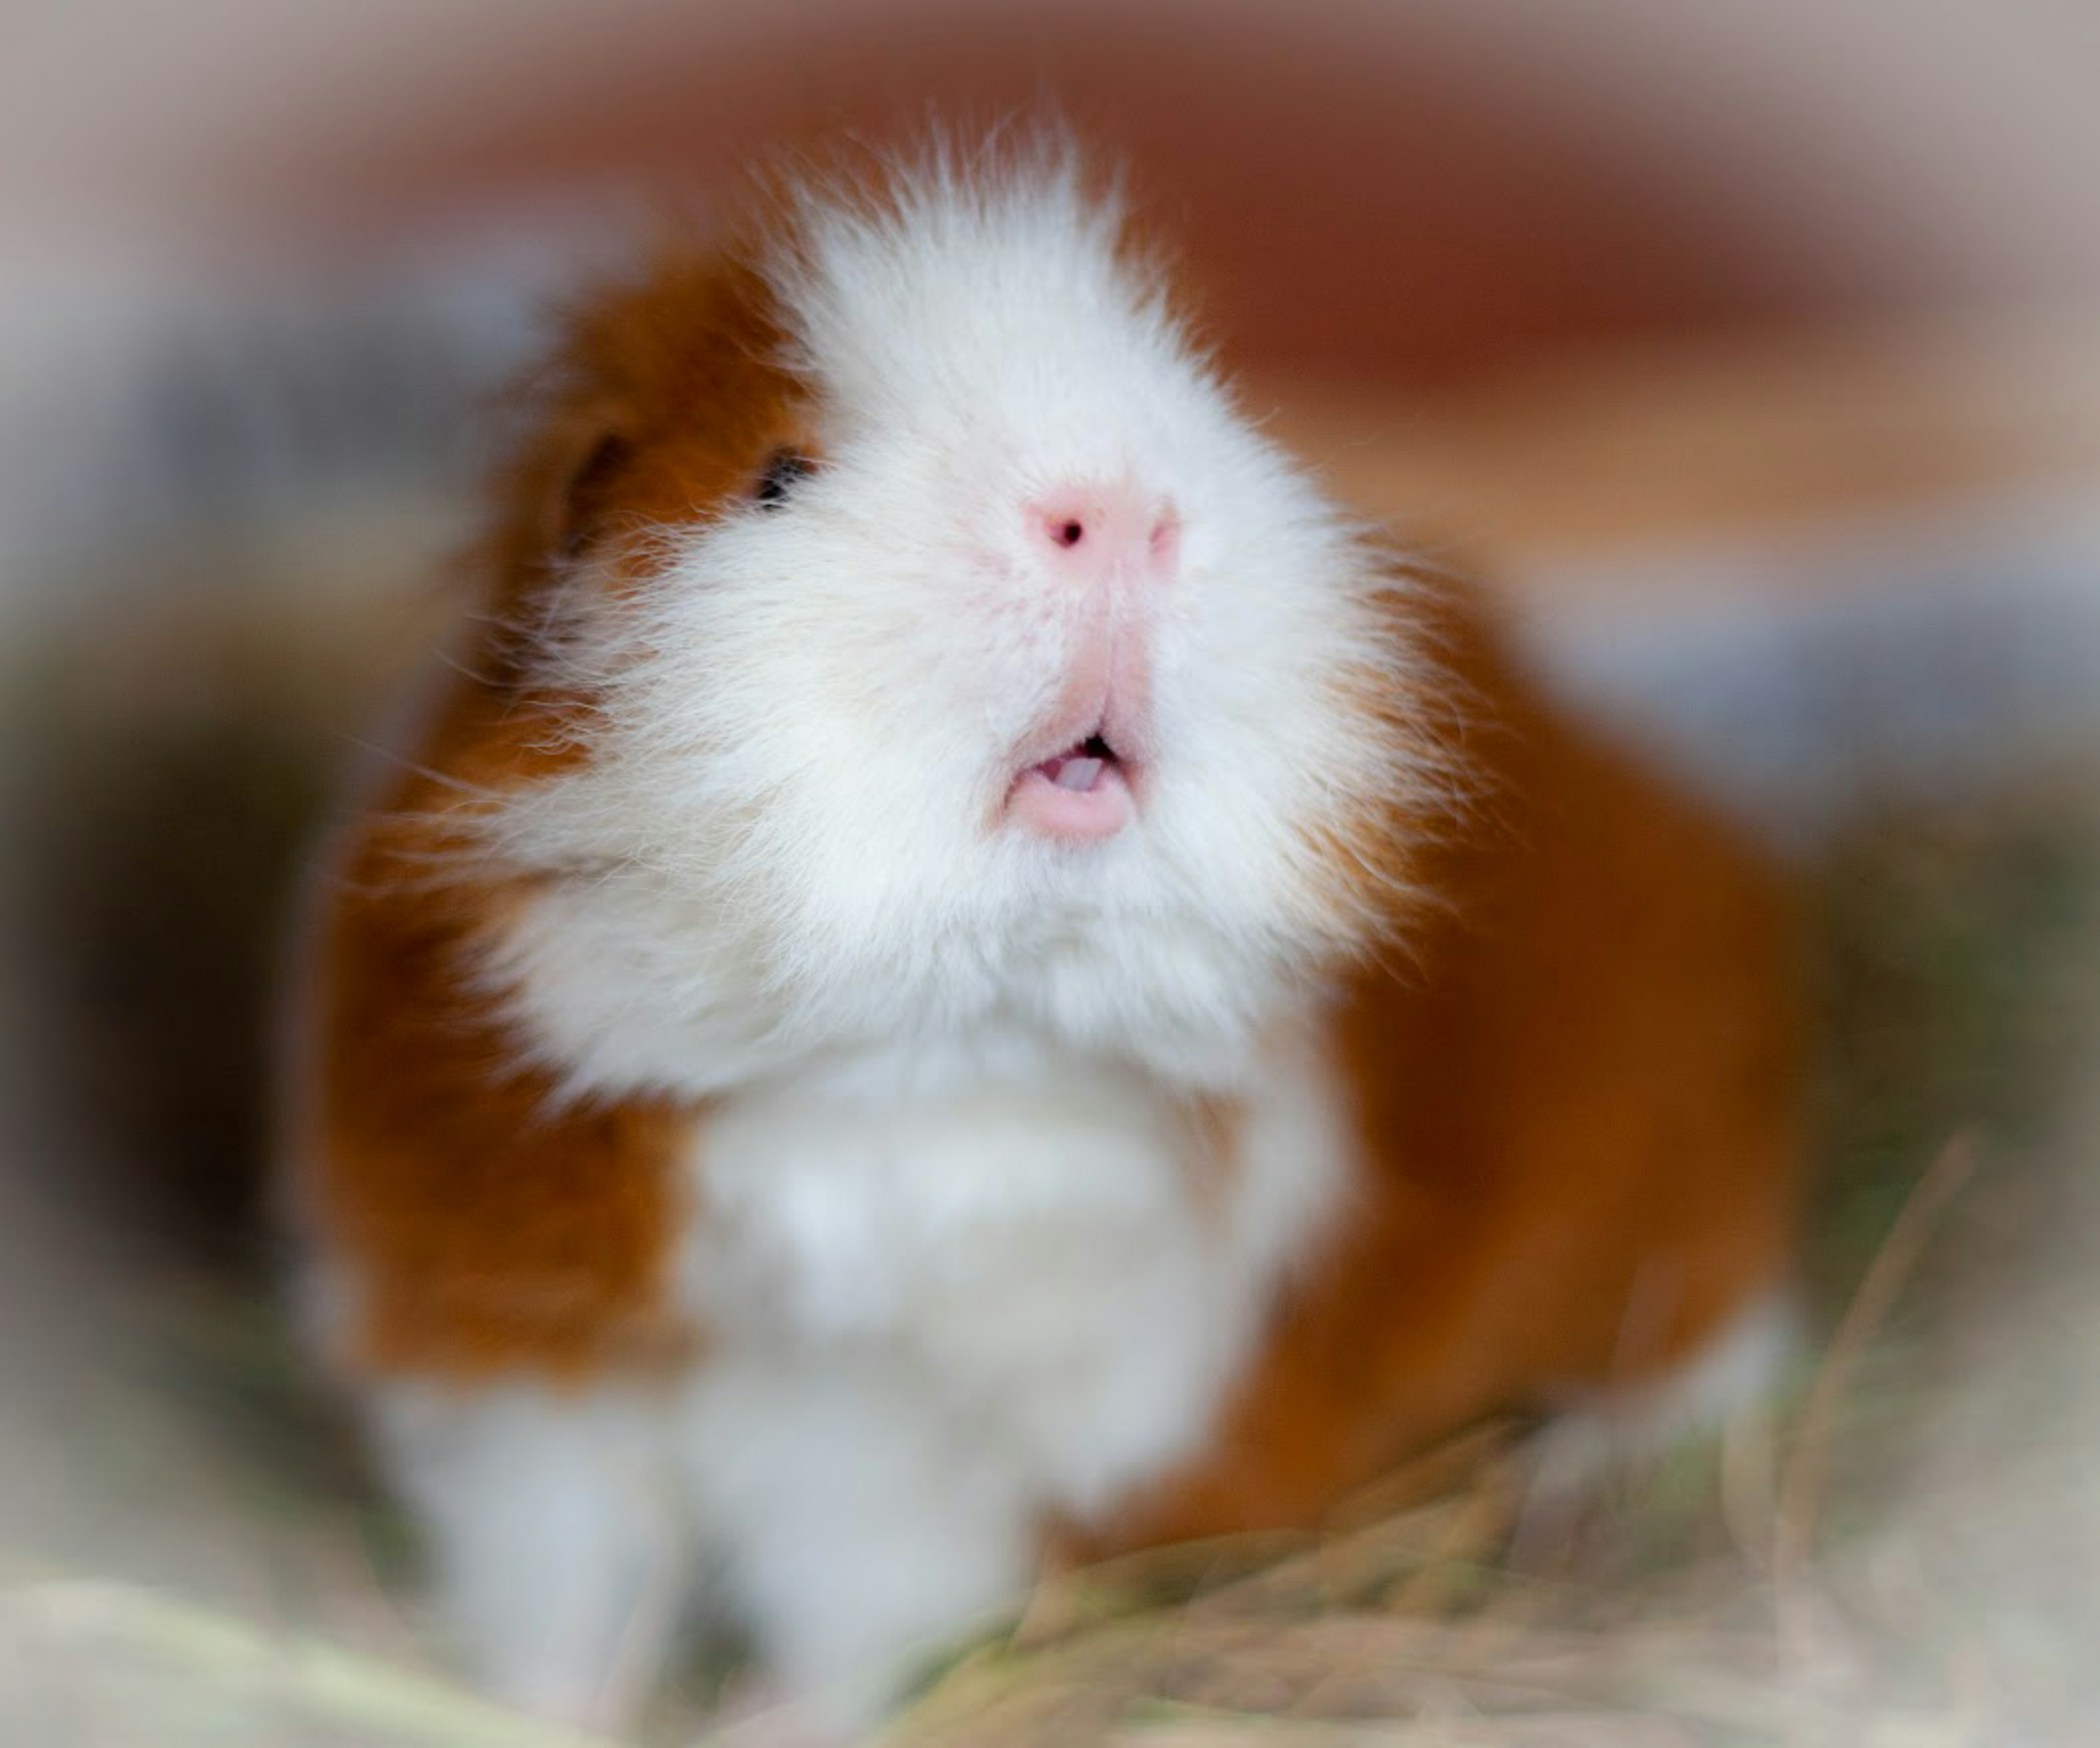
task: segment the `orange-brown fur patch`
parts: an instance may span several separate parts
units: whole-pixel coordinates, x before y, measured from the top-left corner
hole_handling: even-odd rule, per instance
[[[659,525],[688,525],[749,485],[772,449],[799,441],[799,387],[777,364],[778,324],[757,274],[716,255],[670,251],[644,280],[579,312],[543,392],[543,415],[503,486],[491,537],[474,565],[484,610],[432,726],[353,830],[322,894],[306,1029],[312,1041],[293,1149],[307,1171],[305,1204],[351,1288],[353,1364],[468,1378],[523,1367],[559,1376],[679,1353],[697,1338],[671,1308],[667,1278],[673,1240],[692,1212],[675,1166],[698,1117],[666,1100],[560,1102],[551,1075],[526,1063],[481,975],[489,937],[554,873],[493,867],[470,829],[483,799],[571,769],[589,757],[590,698],[548,689],[531,671],[531,638],[563,559],[602,545],[619,589],[646,586],[646,549],[625,539]]]
[[[1205,1456],[1151,1489],[1115,1522],[1078,1538],[1092,1552],[1251,1528],[1304,1527],[1409,1450],[1497,1409],[1547,1405],[1566,1392],[1635,1383],[1685,1359],[1737,1309],[1786,1277],[1800,1172],[1803,1020],[1792,912],[1780,884],[1722,828],[1549,709],[1500,656],[1490,635],[1453,602],[1439,627],[1461,701],[1451,720],[1476,771],[1462,818],[1407,868],[1432,896],[1390,962],[1357,971],[1333,1019],[1365,1167],[1324,1251],[1300,1271]]]

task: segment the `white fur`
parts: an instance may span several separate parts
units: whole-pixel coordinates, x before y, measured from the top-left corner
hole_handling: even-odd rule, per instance
[[[542,875],[541,891],[487,967],[531,1050],[576,1097],[651,1089],[711,1102],[691,1165],[697,1210],[680,1286],[711,1335],[709,1358],[663,1399],[409,1398],[389,1405],[390,1449],[435,1532],[452,1606],[500,1683],[540,1703],[574,1704],[633,1609],[643,1546],[681,1547],[679,1521],[723,1557],[731,1604],[798,1686],[860,1694],[918,1647],[1014,1593],[1045,1513],[1099,1513],[1201,1442],[1283,1276],[1337,1211],[1351,1167],[1315,1037],[1323,973],[1367,925],[1331,854],[1355,809],[1420,788],[1413,753],[1365,703],[1367,674],[1391,697],[1415,672],[1375,599],[1385,571],[1296,471],[1235,412],[1063,164],[996,178],[935,165],[885,210],[817,209],[804,246],[775,266],[826,459],[778,511],[740,507],[656,534],[657,575],[612,611],[587,570],[570,581],[546,659],[602,699],[587,765],[511,799],[487,821],[488,854]],[[1140,818],[1118,838],[1083,848],[1029,839],[996,819],[1015,753],[1057,698],[1074,638],[1073,595],[1047,579],[1026,504],[1070,483],[1130,485],[1175,506],[1181,559],[1152,627],[1152,750]],[[1240,1156],[1221,1172],[1194,1158],[1186,1102],[1208,1092],[1244,1101]]]
[[[639,1389],[563,1395],[525,1383],[463,1392],[399,1380],[371,1393],[378,1453],[425,1528],[440,1612],[484,1687],[528,1711],[581,1723],[614,1723],[628,1696],[617,1691],[621,1669],[632,1663],[654,1673],[674,1611],[658,1603],[688,1593],[698,1570],[688,1507],[677,1473],[665,1404]]]

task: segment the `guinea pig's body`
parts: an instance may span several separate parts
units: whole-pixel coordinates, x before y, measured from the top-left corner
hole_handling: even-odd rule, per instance
[[[581,313],[477,570],[484,601],[419,740],[343,837],[308,937],[290,1143],[317,1339],[368,1404],[383,1461],[427,1527],[441,1596],[487,1681],[540,1709],[587,1716],[653,1646],[667,1600],[703,1586],[792,1687],[868,1694],[907,1657],[1024,1589],[1046,1538],[1101,1550],[1254,1526],[1304,1525],[1421,1442],[1499,1408],[1664,1409],[1752,1379],[1785,1277],[1798,1154],[1791,942],[1779,892],[1727,835],[1560,719],[1509,666],[1477,610],[1449,588],[1402,580],[1234,410],[1081,178],[1054,156],[1000,170],[937,162],[870,195],[802,206],[770,255],[678,258]]]

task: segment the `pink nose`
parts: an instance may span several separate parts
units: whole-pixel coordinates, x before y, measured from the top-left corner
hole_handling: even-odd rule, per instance
[[[1162,583],[1172,579],[1178,566],[1181,521],[1171,503],[1129,487],[1071,488],[1051,494],[1032,505],[1032,515],[1049,554],[1052,568],[1077,582],[1098,585],[1120,576],[1139,582]]]

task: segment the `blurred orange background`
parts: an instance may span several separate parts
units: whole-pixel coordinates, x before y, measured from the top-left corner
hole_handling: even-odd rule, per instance
[[[1505,571],[1644,534],[1903,507],[2040,477],[2087,486],[2100,475],[2100,226],[2088,185],[2100,152],[2100,14],[2072,0],[1770,0],[1688,6],[1653,0],[1215,2],[792,0],[741,6],[637,0],[612,8],[518,0],[271,6],[216,0],[170,9],[87,1],[8,19],[0,73],[0,395],[24,375],[108,371],[109,332],[150,301],[207,308],[265,287],[291,305],[382,296],[390,275],[558,258],[615,233],[656,195],[705,201],[754,158],[844,130],[886,140],[924,123],[1057,112],[1119,161],[1190,264],[1215,331],[1297,438],[1364,507],[1474,548]],[[0,421],[0,439],[29,451],[0,499],[0,533],[36,514],[28,472],[79,478],[39,449],[42,413]]]
[[[1791,316],[2088,301],[2100,287],[2100,236],[2088,185],[2100,152],[2100,15],[2073,0],[1722,4],[1307,0],[1292,5],[1106,0],[775,0],[763,5],[633,3],[606,8],[503,0],[282,7],[204,0],[176,9],[81,1],[8,19],[0,66],[0,200],[17,248],[326,253],[396,242],[642,180],[706,190],[739,157],[824,128],[880,126],[929,113],[997,114],[1050,101],[1139,167],[1217,286],[1221,324],[1264,361],[1349,379],[1444,380],[1580,340]]]

